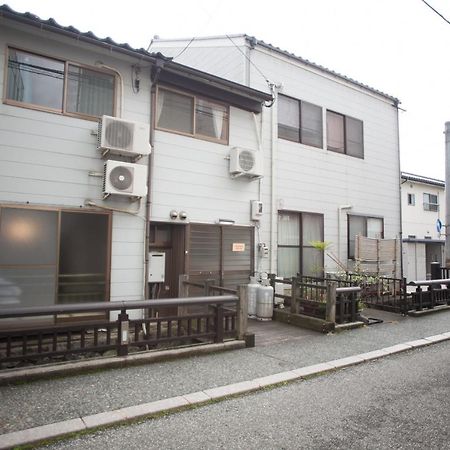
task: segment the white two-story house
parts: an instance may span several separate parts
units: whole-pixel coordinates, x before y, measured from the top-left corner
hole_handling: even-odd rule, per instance
[[[244,173],[245,154],[238,152],[242,147],[261,153],[259,126],[263,103],[271,101],[271,94],[176,63],[158,53],[151,53],[58,24],[53,19],[43,20],[29,13],[17,13],[5,5],[0,7],[0,85],[2,89],[0,108],[0,307],[127,300],[162,297],[178,297],[178,275],[188,273],[194,278],[214,278],[222,284],[234,285],[246,281],[255,268],[255,222],[250,214],[253,203],[255,218],[261,193],[260,172]]]
[[[401,176],[403,239],[403,256],[404,274],[408,281],[428,279],[431,275],[431,262],[438,262],[442,265],[444,260],[445,238],[445,182],[437,179],[402,172]]]
[[[235,35],[189,39],[155,40],[152,48],[169,56],[180,55],[177,61],[259,90],[271,89],[274,99],[272,107],[263,109],[259,126],[261,131],[259,143],[264,153],[264,176],[260,185],[263,213],[259,227],[260,242],[266,244],[269,251],[268,257],[260,260],[260,268],[282,276],[292,276],[299,273],[312,275],[352,267],[355,256],[355,236],[359,234],[367,237],[399,239],[401,230],[398,107],[399,102],[396,98],[247,35]],[[315,241],[326,241],[329,247],[325,259],[315,245]]]

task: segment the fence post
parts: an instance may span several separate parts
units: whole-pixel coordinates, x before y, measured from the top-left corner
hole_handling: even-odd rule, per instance
[[[128,355],[128,348],[129,328],[128,315],[125,309],[122,309],[120,314],[118,316],[118,326],[117,349],[117,356],[124,356]]]
[[[178,285],[178,297],[180,298],[184,298],[189,297],[189,288],[187,284],[185,282],[189,281],[189,276],[186,274],[181,274],[180,276],[179,274]],[[188,307],[186,306],[178,306],[177,311],[177,315],[179,316],[183,316],[187,315],[188,311]]]
[[[241,284],[238,289],[238,293],[239,299],[237,305],[237,339],[244,340],[247,329],[248,307],[248,301],[247,284]]]
[[[215,279],[206,279],[204,283],[204,294],[205,296],[209,296],[211,295],[210,291],[211,291],[210,287],[215,284]]]
[[[214,342],[217,343],[222,343],[224,340],[224,314],[223,305],[221,304],[216,304],[215,312],[216,312],[215,318],[215,322],[216,326]]]
[[[335,282],[327,282],[327,293],[326,314],[326,318],[325,316],[326,321],[332,322],[335,323],[336,321],[336,291],[337,283]]]
[[[430,269],[431,275],[431,279],[434,280],[440,279],[442,278],[441,271],[440,263],[438,262],[431,262],[431,271]]]
[[[291,301],[290,310],[291,314],[298,314],[299,312],[299,305],[298,301],[299,293],[299,287],[297,281],[298,280],[296,277],[292,277],[291,282]]]

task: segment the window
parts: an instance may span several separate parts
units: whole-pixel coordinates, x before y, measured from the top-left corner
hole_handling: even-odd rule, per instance
[[[109,265],[109,234],[111,215],[107,213],[94,213],[51,210],[41,210],[28,208],[0,206],[0,307],[12,305],[19,306],[39,306],[66,303],[78,303],[98,301],[107,301],[109,293],[108,281]]]
[[[281,95],[278,98],[278,137],[284,139],[305,144],[306,145],[322,148],[323,144],[322,108],[313,104]]]
[[[438,197],[437,195],[425,193],[423,195],[423,206],[425,211],[437,211],[439,210]]]
[[[323,252],[313,247],[312,241],[323,241],[323,215],[311,213],[280,212],[278,218],[278,262],[277,275],[284,277],[291,277],[295,276],[299,273],[309,276],[319,276],[323,275]]]
[[[166,89],[158,88],[158,94],[156,116],[156,124],[157,128],[168,131],[172,131],[204,139],[217,141],[223,143],[227,143],[228,139],[229,121],[229,115],[228,106],[200,97],[194,95],[177,92]]]
[[[14,49],[8,49],[8,69],[6,99],[7,103],[37,108],[65,114],[86,116],[96,118],[106,115],[114,115],[115,81],[115,76],[109,73],[103,72],[80,66],[60,60],[45,57]]]
[[[415,194],[408,193],[407,196],[407,201],[408,205],[415,206]]]
[[[364,157],[363,134],[363,122],[359,120],[337,113],[331,111],[327,111],[327,146],[328,150],[349,155],[355,157],[362,158]]]
[[[355,259],[355,244],[356,236],[359,235],[371,238],[384,238],[384,223],[382,218],[371,217],[351,215],[348,215],[348,259]]]

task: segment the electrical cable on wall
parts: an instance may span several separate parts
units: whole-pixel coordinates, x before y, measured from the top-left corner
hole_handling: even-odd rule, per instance
[[[443,19],[446,23],[450,24],[450,21],[446,18],[438,11],[428,3],[424,0],[421,1],[432,10]]]
[[[276,85],[276,84],[270,81],[265,75],[262,71],[242,50],[233,40],[229,35],[225,35],[230,41],[247,60],[257,71],[263,78],[267,84],[270,90],[272,97],[272,101],[268,104],[264,103],[264,107],[265,106],[269,108],[272,107],[275,101],[275,97],[274,92]]]

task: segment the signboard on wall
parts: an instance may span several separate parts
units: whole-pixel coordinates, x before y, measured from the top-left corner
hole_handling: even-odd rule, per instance
[[[232,251],[235,252],[244,252],[245,250],[245,243],[233,243],[232,246]]]

